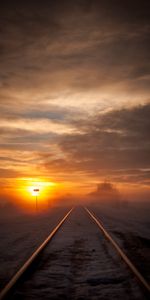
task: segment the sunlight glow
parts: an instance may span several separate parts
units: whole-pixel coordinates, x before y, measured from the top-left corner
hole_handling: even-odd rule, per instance
[[[27,189],[31,194],[33,196],[39,196],[37,195],[42,194],[46,192],[46,190],[49,190],[49,188],[56,186],[56,183],[52,182],[39,181],[37,182],[32,182],[30,183],[29,181],[29,187],[28,185]]]
[[[18,178],[15,185],[16,187],[15,191],[16,201],[20,206],[30,211],[35,211],[35,198],[38,197],[38,209],[40,213],[44,210],[48,209],[50,205],[54,202],[54,197],[57,192],[58,189],[59,191],[59,184],[51,181],[50,182],[48,178],[44,178],[22,177],[23,178]]]
[[[31,190],[31,194],[34,196],[38,196],[40,192],[40,189],[37,187],[32,187]]]

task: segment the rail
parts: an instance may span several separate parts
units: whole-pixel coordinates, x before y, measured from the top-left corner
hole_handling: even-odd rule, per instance
[[[98,226],[104,235],[109,241],[113,246],[117,252],[121,257],[126,264],[138,280],[142,287],[143,286],[145,288],[148,293],[150,293],[150,286],[149,284],[137,269],[130,260],[119,246],[110,235],[106,230],[102,224],[89,209],[85,207],[85,209],[90,216],[93,220]]]
[[[2,300],[6,298],[6,297],[19,280],[31,265],[33,262],[37,257],[44,249],[51,240],[62,225],[68,217],[72,211],[73,209],[72,207],[69,211],[59,223],[53,230],[50,234],[45,240],[37,249],[31,256],[18,271],[6,285],[2,290],[0,293],[0,300]]]

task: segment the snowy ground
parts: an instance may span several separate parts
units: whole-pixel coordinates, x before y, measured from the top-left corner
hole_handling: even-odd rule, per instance
[[[29,276],[29,280],[25,284],[17,293],[13,299],[72,299],[94,299],[117,299],[117,297],[124,299],[145,299],[134,278],[131,278],[130,273],[115,253],[113,249],[100,233],[93,222],[82,208],[76,208],[60,231],[43,253],[37,267],[39,271],[37,272],[35,264],[35,272]],[[2,288],[7,281],[45,238],[69,209],[68,207],[53,208],[48,214],[39,216],[18,216],[7,219],[1,217],[0,226],[0,284]],[[91,209],[102,221],[104,225],[130,257],[147,279],[149,279],[149,264],[150,260],[149,247],[149,231],[150,221],[148,207],[133,205],[129,205],[125,207],[102,206],[92,206]]]
[[[83,208],[75,208],[75,209],[64,224],[61,231],[59,231],[50,244],[41,255],[40,259],[34,266],[34,272],[30,273],[26,276],[27,281],[24,282],[18,289],[12,299],[19,300],[19,299],[26,300],[50,299],[54,300],[61,299],[75,300],[84,299],[88,300],[105,299],[126,299],[124,300],[145,299],[134,277],[130,273],[127,267],[123,264],[121,260],[113,249],[107,242],[96,226]]]
[[[56,207],[58,208],[53,208],[46,214],[36,216],[34,215],[23,215],[15,214],[7,216],[1,215],[0,222],[0,289],[4,286],[13,275],[25,261],[41,243],[49,234],[69,209],[70,208],[64,207]]]
[[[91,206],[91,209],[95,214],[102,222],[105,227],[114,238],[124,250],[131,260],[147,280],[150,283],[150,204],[146,203],[143,204],[139,203],[132,203],[122,207],[105,205],[97,206]]]

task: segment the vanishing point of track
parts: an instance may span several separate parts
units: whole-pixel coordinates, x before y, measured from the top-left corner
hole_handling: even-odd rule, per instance
[[[11,291],[15,288],[15,286],[25,273],[31,266],[32,264],[42,251],[43,251],[53,238],[72,212],[74,208],[72,208],[68,212],[45,240],[36,250],[32,255],[17,272],[1,291],[0,294],[0,300],[6,299],[6,297],[11,295]],[[124,252],[118,245],[110,235],[104,227],[102,223],[89,209],[85,207],[84,209],[85,209],[87,213],[90,217],[97,225],[101,232],[105,237],[112,245],[118,254],[122,259],[137,279],[137,283],[138,283],[144,288],[147,293],[150,293],[150,285],[140,273]]]

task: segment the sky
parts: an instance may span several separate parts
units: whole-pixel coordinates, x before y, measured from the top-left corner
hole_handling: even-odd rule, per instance
[[[150,51],[149,47],[150,13],[150,0],[104,0],[76,0],[13,1],[3,0],[0,3],[0,132],[0,185],[1,201],[8,196],[12,198],[15,193],[22,198],[22,190],[39,182],[50,187],[49,193],[73,193],[82,194],[91,193],[99,183],[107,181],[116,185],[120,190],[142,195],[148,195],[150,191],[150,122],[149,71]]]

